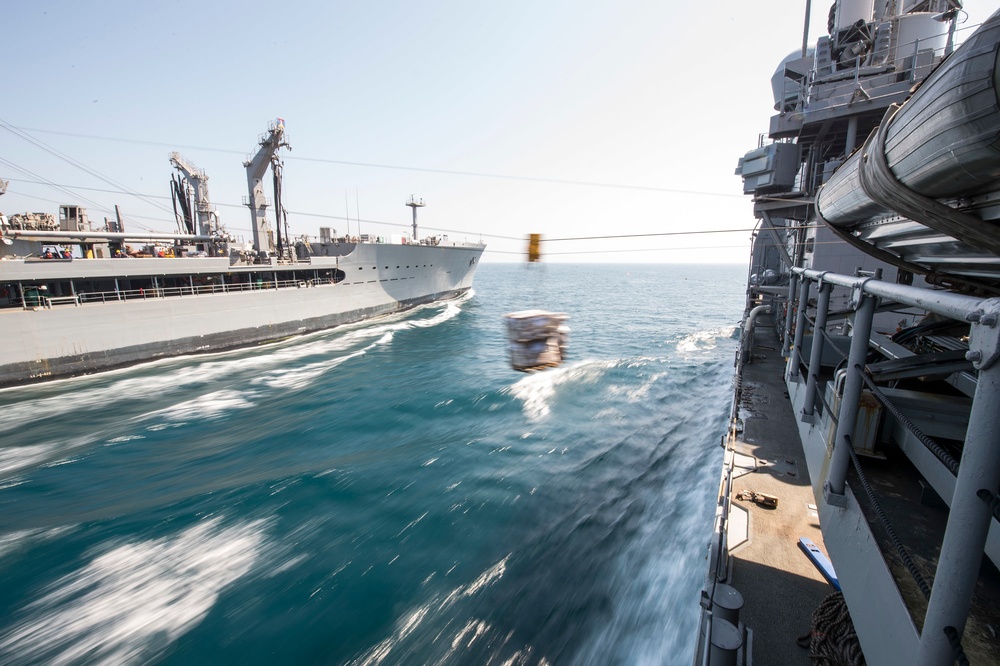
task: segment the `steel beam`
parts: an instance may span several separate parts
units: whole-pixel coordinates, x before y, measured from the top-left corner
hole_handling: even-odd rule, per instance
[[[980,311],[985,299],[957,294],[941,290],[925,289],[881,281],[818,271],[796,267],[792,269],[793,273],[802,275],[811,280],[822,280],[838,286],[861,289],[868,294],[910,306],[924,309],[940,315],[961,321],[970,321],[969,315]]]
[[[798,379],[800,375],[799,367],[801,358],[801,349],[806,321],[806,313],[808,306],[808,302],[810,287],[810,281],[802,277],[800,281],[797,308],[798,309],[796,321],[795,333],[790,360],[790,365],[788,374],[789,378]]]
[[[848,362],[846,378],[838,416],[838,422],[827,480],[824,486],[824,497],[828,503],[837,506],[843,506],[844,492],[847,470],[850,459],[850,448],[859,409],[859,402],[863,385],[860,373],[854,366],[864,367],[869,345],[869,341],[877,299],[864,293],[861,289],[856,289],[855,296],[857,303]]]
[[[820,370],[825,339],[823,332],[826,326],[830,299],[833,286],[829,283],[821,280],[819,284],[819,290],[816,315],[813,330],[812,346],[810,355],[807,384],[803,407],[802,420],[808,422],[812,422],[817,389],[817,383]]]
[[[786,304],[785,318],[783,336],[783,342],[781,354],[783,358],[789,359],[791,343],[791,331],[793,316],[793,305],[795,302],[795,294],[797,285],[800,278],[793,274],[789,280],[788,293]]]
[[[918,663],[923,666],[935,666],[954,663],[956,652],[946,634],[946,629],[952,628],[960,640],[964,631],[992,517],[991,507],[976,494],[982,488],[995,495],[1000,485],[1000,365],[997,361],[1000,354],[1000,298],[982,302],[983,309],[979,319],[972,327],[968,357],[979,371],[979,376],[946,529],[922,633]]]

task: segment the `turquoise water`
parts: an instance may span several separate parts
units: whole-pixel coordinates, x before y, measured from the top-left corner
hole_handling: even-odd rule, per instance
[[[746,269],[737,266],[481,265],[472,297],[258,349],[177,359],[95,376],[0,392],[0,663],[654,664],[691,662],[697,628],[698,600],[722,455],[719,445],[729,409],[735,326],[742,310]],[[502,314],[531,306],[570,314],[569,358],[561,367],[527,376],[508,367]]]

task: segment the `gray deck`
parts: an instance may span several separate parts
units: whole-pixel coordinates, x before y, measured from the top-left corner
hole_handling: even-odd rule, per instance
[[[821,436],[797,422],[782,376],[785,364],[770,316],[759,320],[752,362],[744,368],[740,415],[745,425],[742,437],[734,444],[737,453],[758,458],[758,471],[738,477],[733,484],[733,507],[743,507],[749,514],[749,542],[738,547],[732,531],[739,521],[730,519],[730,541],[733,564],[731,585],[743,593],[745,604],[741,619],[753,632],[753,663],[810,664],[807,651],[797,647],[793,639],[808,632],[811,612],[832,589],[796,546],[799,537],[809,537],[826,553],[817,518],[804,504],[816,505],[805,464],[800,433],[810,431],[809,447],[826,449]],[[884,441],[878,446],[882,457],[865,457],[863,467],[879,498],[882,510],[929,583],[933,583],[949,509],[939,500],[929,499],[925,482],[897,444]],[[996,636],[1000,621],[1000,571],[985,557],[982,563],[962,643],[969,661],[974,664],[1000,664],[1000,639]],[[847,476],[873,540],[919,633],[928,604],[893,548],[853,470]],[[856,627],[860,633],[879,635],[888,629],[887,618],[865,613],[866,608],[852,608],[852,615],[862,611],[855,620],[869,625]],[[744,488],[780,497],[778,508],[772,511],[734,498]],[[855,570],[843,572],[874,587],[872,574],[855,561]],[[867,597],[862,605],[872,605]]]
[[[807,650],[797,646],[795,638],[809,632],[812,612],[826,596],[834,591],[797,545],[799,537],[807,537],[825,551],[796,422],[782,377],[785,365],[770,317],[762,317],[758,322],[752,362],[744,367],[740,415],[744,424],[743,436],[734,444],[736,453],[756,457],[757,470],[734,479],[729,535],[732,565],[731,585],[741,592],[745,601],[741,619],[752,632],[752,659],[757,664],[812,664]],[[770,509],[736,498],[741,490],[751,490],[779,497],[778,507]],[[748,516],[748,541],[738,546],[736,532],[741,511]]]

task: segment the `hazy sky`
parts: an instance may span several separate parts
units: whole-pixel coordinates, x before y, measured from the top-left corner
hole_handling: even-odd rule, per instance
[[[522,257],[528,232],[551,238],[752,228],[755,220],[734,170],[738,158],[754,147],[773,113],[769,79],[782,58],[801,47],[805,0],[674,2],[667,0],[428,2],[191,2],[24,2],[5,7],[0,54],[6,83],[1,122],[30,135],[41,147],[0,127],[0,177],[11,181],[0,212],[57,212],[58,203],[80,203],[98,223],[119,203],[129,228],[175,229],[169,197],[169,152],[176,150],[208,173],[210,195],[229,231],[250,238],[244,161],[271,120],[284,117],[292,152],[284,152],[286,206],[292,233],[316,235],[321,225],[345,231],[384,234],[406,232],[411,214],[404,201],[413,193],[428,203],[420,213],[422,231],[488,242],[487,261],[514,261]],[[745,262],[750,232],[544,244],[546,261]],[[829,3],[815,4],[809,42],[824,32]],[[970,23],[984,20],[997,7],[969,0]],[[43,179],[74,189],[70,193],[32,182]]]

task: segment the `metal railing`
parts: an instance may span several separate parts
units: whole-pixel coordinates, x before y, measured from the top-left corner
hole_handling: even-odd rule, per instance
[[[847,367],[847,379],[839,407],[836,435],[827,465],[828,472],[823,491],[824,499],[830,507],[846,508],[850,505],[845,490],[847,467],[853,464],[866,494],[872,496],[851,441],[857,415],[857,407],[863,386],[874,382],[864,381],[864,369],[871,342],[869,337],[877,299],[885,299],[970,325],[969,350],[965,356],[979,372],[960,464],[947,457],[940,463],[950,471],[957,472],[948,520],[932,587],[918,579],[918,585],[928,601],[918,648],[921,663],[950,663],[957,657],[964,658],[961,648],[961,635],[954,627],[965,627],[993,513],[992,507],[983,500],[981,490],[1000,487],[1000,450],[995,445],[995,432],[1000,429],[1000,298],[980,298],[943,291],[885,282],[870,275],[845,276],[795,267],[791,270],[803,279],[850,288],[855,311],[854,332]],[[809,367],[810,381],[819,374],[819,367]],[[813,335],[813,344],[823,344],[824,335]]]
[[[251,282],[165,287],[156,287],[94,292],[82,292],[69,296],[50,297],[40,295],[35,298],[25,300],[22,307],[27,308],[40,306],[49,309],[59,306],[68,305],[77,306],[90,303],[105,303],[118,301],[143,300],[240,292],[298,288],[308,288],[318,286],[338,284],[331,278],[313,278],[306,280],[259,280]]]

